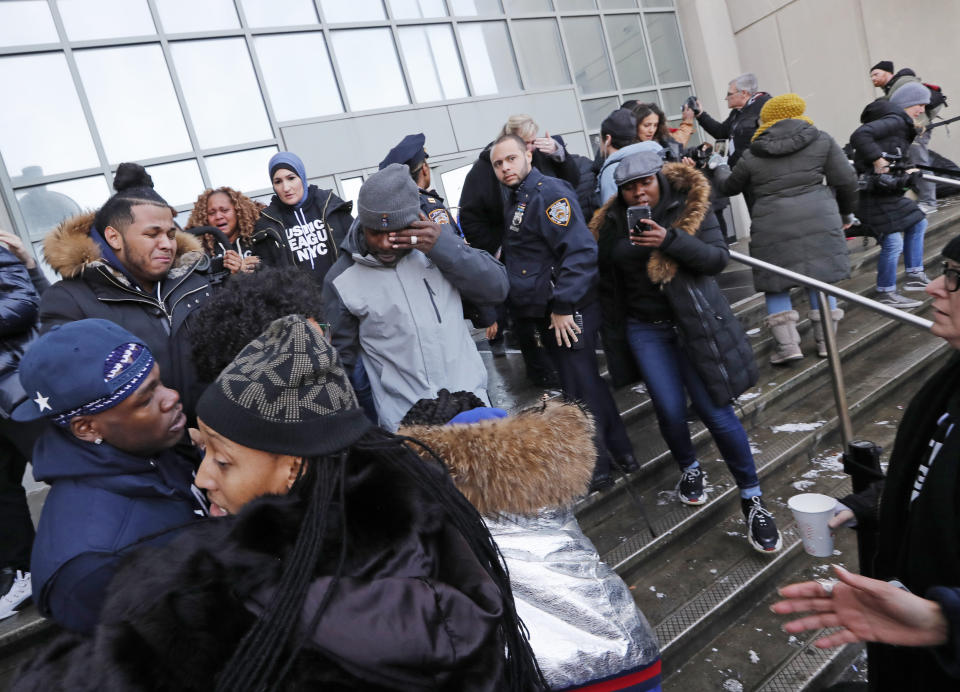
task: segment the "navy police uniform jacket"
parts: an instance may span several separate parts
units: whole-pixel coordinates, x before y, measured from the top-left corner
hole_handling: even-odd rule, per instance
[[[565,181],[547,176],[533,168],[523,182],[509,194],[505,211],[505,228],[502,258],[507,269],[510,283],[509,302],[519,316],[544,318],[547,313],[568,314],[596,300],[598,246],[586,226],[574,189]]]
[[[420,209],[429,220],[440,225],[451,225],[456,234],[463,238],[463,233],[456,224],[451,215],[444,205],[444,199],[437,194],[435,190],[425,190],[421,188],[419,191]]]

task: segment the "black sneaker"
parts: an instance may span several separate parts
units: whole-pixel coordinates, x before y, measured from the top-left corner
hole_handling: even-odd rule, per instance
[[[607,472],[599,473],[595,472],[592,477],[588,491],[589,493],[598,492],[611,488],[614,484],[614,480],[608,470]]]
[[[747,524],[747,539],[751,546],[760,553],[773,553],[779,551],[782,546],[782,540],[772,514],[766,507],[761,497],[757,496],[749,499],[741,499],[742,510]]]
[[[685,504],[695,506],[704,504],[707,500],[707,495],[704,489],[704,473],[700,467],[684,469],[680,479],[676,487],[680,501]]]
[[[625,454],[614,458],[613,457],[613,462],[619,469],[625,473],[633,473],[639,470],[640,466],[636,458],[631,454]]]

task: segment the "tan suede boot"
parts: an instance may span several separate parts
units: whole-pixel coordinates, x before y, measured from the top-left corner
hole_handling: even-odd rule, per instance
[[[770,357],[771,364],[780,364],[804,358],[799,346],[800,337],[796,327],[800,316],[794,309],[773,314],[767,317],[767,324],[771,331],[776,345],[774,351]]]
[[[824,357],[828,356],[821,319],[821,315],[819,310],[810,310],[808,316],[813,325],[814,334],[819,356]],[[837,333],[838,323],[844,316],[844,310],[837,308],[831,311],[831,318],[834,335]]]

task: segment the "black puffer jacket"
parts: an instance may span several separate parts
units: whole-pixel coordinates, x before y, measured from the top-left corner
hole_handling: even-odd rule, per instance
[[[713,182],[719,193],[729,197],[750,189],[754,200],[751,212],[750,254],[755,258],[831,283],[847,278],[850,270],[841,214],[852,214],[857,207],[857,179],[843,152],[831,136],[800,119],[785,119],[774,124],[757,137],[732,171],[724,166],[716,169]],[[798,284],[775,274],[755,269],[753,275],[755,290],[767,292],[782,292]]]
[[[459,222],[465,237],[471,246],[485,250],[494,255],[501,246],[504,230],[504,206],[505,192],[496,176],[490,161],[491,143],[482,151],[465,179],[460,201]],[[580,174],[577,162],[568,154],[562,162],[534,150],[532,165],[545,175],[567,181],[575,190],[578,185]],[[564,146],[563,137],[553,136],[557,142]]]
[[[47,235],[44,242],[44,253],[48,264],[64,278],[49,288],[43,295],[40,306],[41,331],[46,331],[55,325],[87,318],[101,318],[114,322],[144,340],[159,365],[162,382],[179,392],[188,418],[194,421],[194,407],[206,384],[198,379],[193,362],[189,335],[193,311],[211,296],[212,290],[204,272],[209,263],[196,237],[180,231],[176,236],[177,248],[172,267],[159,287],[162,300],[138,290],[127,276],[104,254],[106,246],[91,235],[94,215],[90,212],[67,220]]]
[[[351,458],[346,480],[346,552],[342,575],[328,607],[317,624],[312,619],[336,571],[340,531],[339,522],[327,527],[330,550],[319,556],[295,633],[307,640],[281,689],[296,691],[321,690],[492,692],[511,689],[505,677],[505,644],[500,632],[505,598],[451,520],[440,500],[390,462]],[[283,559],[288,558],[304,518],[306,503],[294,495],[262,497],[234,516],[196,523],[162,549],[142,549],[116,575],[92,640],[61,637],[44,650],[11,688],[16,692],[36,691],[151,690],[210,691],[241,639],[276,591]]]
[[[710,211],[710,186],[703,174],[683,164],[665,164],[659,176],[661,199],[654,211],[653,219],[668,230],[662,247],[653,251],[647,264],[647,274],[653,283],[660,286],[670,306],[682,346],[707,388],[715,404],[727,404],[757,382],[758,373],[752,351],[742,327],[730,308],[713,276],[721,272],[728,262],[729,252],[715,217]],[[599,246],[600,301],[603,312],[602,334],[611,376],[616,387],[640,379],[626,337],[625,285],[631,279],[617,270],[612,260],[614,248],[618,243],[627,243],[626,206],[619,193],[600,209],[590,224]]]
[[[26,397],[19,381],[18,372],[20,359],[37,335],[36,327],[38,320],[40,299],[29,272],[14,254],[0,245],[0,417],[7,418],[14,407]]]
[[[906,163],[909,159],[909,146],[916,135],[916,130],[911,120],[904,110],[881,98],[867,105],[859,118],[863,124],[852,133],[850,140],[855,150],[854,159],[857,172],[868,175],[873,172],[873,162],[885,153],[894,154],[899,150]],[[886,193],[875,191],[863,191],[860,195],[857,216],[877,236],[906,231],[923,219],[924,215],[915,202],[903,196],[904,191],[899,189]]]
[[[339,257],[339,248],[353,221],[352,202],[344,201],[331,191],[309,185],[307,197],[302,204],[295,207],[283,204],[275,194],[269,206],[262,210],[251,239],[253,253],[260,257],[264,266],[297,266],[310,272],[316,281],[322,285],[323,278]]]

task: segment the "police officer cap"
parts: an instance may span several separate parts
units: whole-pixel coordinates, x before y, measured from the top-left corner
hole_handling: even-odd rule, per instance
[[[649,151],[642,151],[626,157],[619,164],[614,175],[615,182],[618,187],[630,182],[653,175],[662,169],[663,161],[658,153]]]
[[[421,133],[406,136],[393,148],[388,153],[385,159],[380,162],[379,167],[380,170],[393,163],[398,163],[410,166],[414,166],[424,160],[428,157],[424,147],[425,143],[425,135]]]

